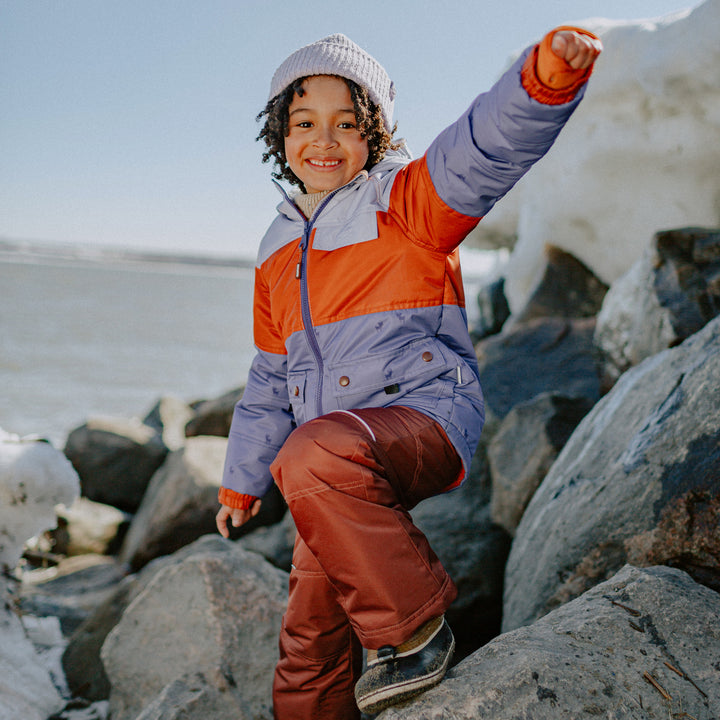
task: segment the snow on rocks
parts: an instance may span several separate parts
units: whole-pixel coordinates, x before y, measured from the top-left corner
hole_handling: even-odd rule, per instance
[[[48,443],[31,438],[22,438],[0,430],[0,564],[6,571],[14,569],[20,559],[24,543],[38,533],[56,526],[55,506],[62,503],[70,505],[79,494],[79,481],[77,475],[65,457]],[[0,716],[0,720],[44,720],[65,704],[50,674],[28,636],[28,631],[15,611],[5,579],[0,579]]]
[[[63,454],[48,443],[32,438],[22,438],[0,430],[0,565],[12,569],[18,564],[25,542],[40,532],[56,527],[55,505],[71,505],[79,495],[79,480],[77,474]]]
[[[515,189],[479,224],[470,241],[480,247],[496,247],[500,244],[514,248],[506,272],[506,292],[512,312],[519,310],[532,289],[546,242],[570,252],[609,285],[632,265],[656,230],[693,225],[715,226],[719,225],[720,167],[720,86],[715,80],[720,59],[717,29],[720,25],[720,0],[707,0],[695,8],[654,20],[612,21],[598,19],[580,22],[601,36],[605,48],[590,81],[585,98],[548,155],[535,166]]]

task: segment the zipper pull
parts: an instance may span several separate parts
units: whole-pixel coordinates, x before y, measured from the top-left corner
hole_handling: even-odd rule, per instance
[[[299,258],[296,264],[295,273],[296,280],[301,278],[301,271],[303,251],[303,244],[301,243],[298,248],[299,254]]]

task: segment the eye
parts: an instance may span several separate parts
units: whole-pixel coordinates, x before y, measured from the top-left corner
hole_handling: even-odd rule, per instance
[[[356,127],[355,123],[351,122],[347,121],[349,122],[341,122],[338,127],[341,129],[356,129]]]
[[[296,127],[304,128],[308,128],[312,127],[312,123],[311,122],[306,120],[307,121],[301,121],[297,123],[296,122]]]

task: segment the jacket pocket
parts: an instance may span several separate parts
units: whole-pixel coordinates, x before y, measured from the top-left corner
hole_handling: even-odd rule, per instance
[[[394,402],[409,393],[422,389],[423,394],[431,394],[438,398],[452,395],[454,384],[452,379],[456,361],[450,357],[452,353],[434,338],[424,338],[407,345],[385,353],[358,358],[352,361],[333,365],[328,368],[334,396],[337,400],[339,407],[346,409],[359,406],[379,406]]]

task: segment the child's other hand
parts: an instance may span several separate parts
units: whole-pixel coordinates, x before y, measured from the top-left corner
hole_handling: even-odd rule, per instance
[[[599,39],[570,30],[560,30],[554,33],[551,44],[551,50],[558,57],[563,60],[576,70],[584,70],[591,66],[602,51],[603,47]]]
[[[240,527],[258,514],[261,506],[261,500],[257,499],[249,509],[242,509],[232,508],[223,504],[216,516],[216,523],[218,530],[223,537],[229,538],[229,530],[227,524],[228,518],[231,522],[233,527]]]

